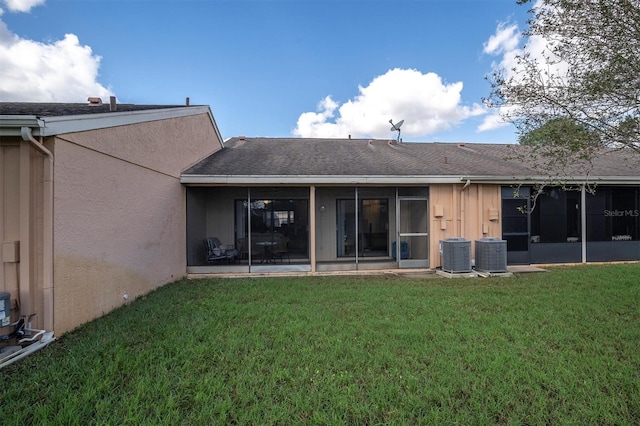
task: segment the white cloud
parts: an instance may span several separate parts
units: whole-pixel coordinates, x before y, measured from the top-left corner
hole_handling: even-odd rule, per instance
[[[477,127],[477,131],[481,132],[494,130],[505,127],[510,125],[510,123],[505,121],[499,113],[493,113],[484,117],[482,123]]]
[[[501,56],[500,60],[492,65],[494,70],[502,70],[506,79],[513,78],[516,82],[525,74],[523,68],[518,59],[526,54],[530,61],[536,61],[539,65],[540,78],[549,79],[551,75],[557,78],[567,74],[567,64],[559,60],[553,53],[553,41],[547,39],[537,35],[528,37],[525,46],[519,46],[522,38],[516,25],[503,22],[497,25],[496,31],[484,44],[483,52],[490,55]],[[499,116],[503,113],[507,112],[504,107],[484,117],[483,122],[478,126],[477,131],[489,131],[509,125]],[[537,0],[533,8],[543,7],[542,0]]]
[[[31,8],[41,4],[44,4],[45,0],[4,0],[0,3],[4,3],[10,11],[19,12],[29,12]]]
[[[45,43],[22,38],[10,31],[4,22],[0,20],[0,101],[63,102],[85,102],[89,96],[108,97],[112,92],[97,81],[101,57],[93,54],[91,47],[81,45],[77,36],[73,34],[66,34],[62,40]],[[10,10],[25,11],[43,2],[38,0],[3,0]]]
[[[462,82],[447,84],[435,73],[424,74],[417,70],[396,68],[376,77],[366,87],[358,86],[359,94],[341,105],[328,96],[318,104],[317,112],[305,112],[299,116],[296,127],[293,131],[294,135],[305,137],[343,138],[348,136],[386,138],[395,136],[390,130],[389,120],[399,121],[404,119],[405,123],[402,129],[402,135],[415,137],[428,135],[449,129],[471,116],[482,115],[487,111],[480,105],[464,106],[461,101]]]
[[[487,42],[485,42],[483,49],[484,53],[493,55],[512,51],[517,48],[520,40],[520,34],[516,24],[508,25],[505,23],[499,23],[495,34],[491,36]]]

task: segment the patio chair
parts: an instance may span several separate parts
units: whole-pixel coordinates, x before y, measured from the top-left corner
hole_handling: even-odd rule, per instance
[[[231,263],[235,262],[235,260],[238,254],[238,250],[232,248],[228,248],[220,243],[219,239],[215,237],[210,237],[203,240],[205,251],[206,259],[208,263],[224,262]]]
[[[273,256],[280,259],[282,264],[284,256],[287,256],[289,265],[291,263],[289,254],[288,245],[288,239],[285,237],[281,237],[277,239],[277,244],[273,250]]]

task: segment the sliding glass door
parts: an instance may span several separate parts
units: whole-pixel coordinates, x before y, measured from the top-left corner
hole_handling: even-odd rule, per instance
[[[350,199],[340,199],[336,200],[337,246],[337,257],[355,257],[357,252],[359,257],[383,257],[389,255],[389,241],[388,237],[389,225],[389,202],[387,198],[371,199],[367,198],[358,200]]]

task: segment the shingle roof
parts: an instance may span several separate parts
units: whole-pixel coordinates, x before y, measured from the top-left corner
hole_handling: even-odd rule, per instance
[[[79,115],[105,113],[110,113],[110,106],[108,102],[100,105],[90,105],[87,103],[42,103],[20,102],[0,102],[0,115],[31,115],[39,117],[55,117],[73,115]],[[137,111],[185,107],[185,105],[146,105],[124,104],[116,104],[116,112],[122,112]]]
[[[507,160],[519,145],[462,143],[397,143],[387,140],[349,139],[267,138],[232,138],[225,143],[224,149],[204,159],[184,172],[183,176],[195,175],[228,176],[389,176],[397,177],[406,176],[535,176],[536,172],[518,160]],[[598,161],[592,173],[602,176],[640,176],[640,167],[638,162],[621,163],[615,155],[607,155]]]
[[[151,105],[117,104],[113,112],[109,104],[51,103],[7,102],[0,102],[0,136],[20,136],[24,126],[32,129],[33,135],[37,137],[44,137],[123,126],[168,119],[178,119],[184,117],[208,114],[217,136],[216,143],[220,143],[222,139],[210,109],[208,105]]]

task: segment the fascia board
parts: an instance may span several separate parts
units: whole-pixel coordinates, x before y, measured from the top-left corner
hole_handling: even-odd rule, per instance
[[[224,148],[224,141],[218,127],[210,107],[206,107],[208,112],[208,114],[216,135],[220,144],[221,148]]]
[[[41,119],[44,125],[32,132],[37,136],[50,136],[127,125],[173,118],[183,117],[201,114],[208,114],[214,126],[215,124],[209,107],[205,106],[195,106],[193,107],[179,107],[175,108],[133,111],[117,111],[105,113],[62,116],[56,117],[46,117]],[[219,131],[216,126],[216,132],[219,136]]]
[[[326,175],[312,176],[271,175],[186,175],[181,175],[181,183],[190,184],[260,185],[277,184],[305,184],[309,185],[318,184],[338,185],[365,184],[369,185],[374,184],[413,185],[418,184],[453,184],[462,182],[460,176],[426,176],[422,175],[402,176],[366,176],[340,175],[324,176]]]
[[[181,183],[186,184],[205,185],[209,184],[218,185],[262,185],[287,184],[292,185],[301,184],[314,185],[312,184],[344,185],[361,184],[365,185],[378,184],[404,185],[427,184],[460,184],[468,180],[472,183],[499,184],[505,185],[524,184],[532,184],[546,181],[542,177],[484,176],[426,176],[422,175],[400,176],[358,176],[340,175],[326,176],[322,175],[312,176],[265,175],[188,175],[182,174]],[[564,181],[570,184],[579,184],[586,181],[596,184],[640,184],[640,177],[592,177],[579,176]]]
[[[549,182],[550,178],[542,176],[532,176],[528,177],[516,176],[464,176],[461,178],[464,182],[468,180],[472,183],[503,184],[511,185],[516,184],[532,184]],[[561,182],[569,184],[581,184],[585,182],[593,184],[620,184],[624,185],[635,184],[640,184],[640,176],[573,176],[571,177],[565,177],[560,179]]]
[[[32,115],[0,115],[0,136],[21,136],[21,127],[39,128],[44,125],[43,121]]]

